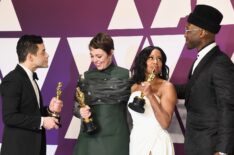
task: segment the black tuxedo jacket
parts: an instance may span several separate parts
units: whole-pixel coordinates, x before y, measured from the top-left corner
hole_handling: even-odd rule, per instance
[[[17,65],[16,68],[3,78],[0,88],[0,92],[2,97],[2,111],[4,126],[2,145],[1,151],[1,155],[46,155],[46,144],[45,131],[44,129],[40,129],[41,117],[47,115],[45,108],[42,104],[42,99],[40,94],[40,109],[38,103],[35,92],[28,76],[21,66]]]
[[[176,85],[177,96],[181,99],[185,99],[185,104],[187,111],[186,129],[185,140],[185,149],[186,155],[213,155],[217,151],[227,153],[233,155],[234,153],[234,65],[228,56],[221,52],[218,46],[216,46],[200,61],[193,74],[185,85]]]

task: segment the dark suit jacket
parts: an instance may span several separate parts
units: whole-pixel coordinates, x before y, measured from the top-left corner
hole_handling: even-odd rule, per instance
[[[27,74],[21,66],[17,65],[15,69],[8,74],[2,81],[0,88],[0,92],[2,97],[3,105],[2,111],[4,126],[2,145],[1,151],[1,155],[45,155],[46,151],[45,130],[40,128],[41,116],[46,115],[45,108],[42,104],[41,95],[40,96],[40,109],[35,95],[33,87]]]
[[[229,57],[220,51],[219,47],[216,46],[202,59],[194,71],[193,75],[190,78],[186,84],[182,85],[176,85],[176,89],[179,99],[185,99],[185,104],[187,111],[186,129],[185,140],[185,147],[186,155],[213,155],[217,151],[223,152],[232,155],[234,154],[234,66]]]

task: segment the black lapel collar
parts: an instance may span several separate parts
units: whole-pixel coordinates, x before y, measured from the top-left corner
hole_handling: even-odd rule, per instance
[[[34,90],[34,89],[28,76],[24,69],[19,65],[17,65],[15,69],[16,71],[21,72],[19,73],[27,79],[27,85],[31,87],[30,88],[33,92]],[[40,102],[41,103],[39,103],[41,108],[42,106],[43,108],[42,96],[38,85],[37,84],[36,82],[36,84],[37,86],[39,90],[39,96],[40,100],[39,98]],[[37,103],[37,98],[35,93],[34,92],[35,96],[34,96],[36,100]]]
[[[23,68],[19,65],[17,65],[15,69],[17,71],[23,76],[24,76],[24,77],[29,79],[29,78],[27,74]]]
[[[207,64],[210,64],[212,62],[212,58],[216,55],[217,51],[219,51],[219,47],[217,46],[215,47],[208,52],[199,63],[195,69],[192,76],[190,77],[192,78],[197,77]]]
[[[187,91],[186,95],[186,99],[188,99],[190,94],[191,89],[195,82],[198,78],[200,75],[200,74],[205,67],[211,63],[212,63],[212,59],[216,56],[218,51],[219,51],[219,47],[217,46],[215,47],[208,52],[205,56],[199,63],[195,69],[188,82],[186,90],[187,90],[186,93]]]

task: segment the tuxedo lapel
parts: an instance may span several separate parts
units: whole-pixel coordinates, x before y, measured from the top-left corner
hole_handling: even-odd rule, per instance
[[[197,78],[205,67],[213,61],[211,60],[212,58],[215,54],[215,50],[212,50],[202,59],[194,70],[194,71],[191,77],[191,80],[196,79],[197,79]]]
[[[193,68],[194,64],[197,59],[195,60],[194,61],[189,71],[188,77],[186,78],[190,79],[192,75]]]
[[[29,78],[27,74],[24,70],[20,65],[17,65],[16,68],[17,71],[21,73],[20,74],[25,78],[25,81],[28,88],[29,86],[29,89],[27,89],[31,92],[35,92],[35,91]],[[37,102],[36,108],[37,106],[39,110],[39,108],[38,103],[36,95],[36,93],[32,93],[32,95],[35,101],[36,104]],[[40,101],[41,103],[41,96],[40,91],[39,89]],[[40,105],[41,107],[41,104]]]
[[[188,76],[189,78],[189,80],[187,86],[186,90],[187,89],[188,90],[186,94],[186,99],[190,99],[189,98],[191,90],[192,87],[200,75],[201,73],[206,67],[207,66],[212,63],[212,60],[215,56],[217,52],[218,48],[217,46],[215,47],[202,59],[194,70],[193,74],[191,76],[191,72]],[[193,65],[190,70],[190,73],[192,70]],[[185,103],[186,105],[188,100]]]

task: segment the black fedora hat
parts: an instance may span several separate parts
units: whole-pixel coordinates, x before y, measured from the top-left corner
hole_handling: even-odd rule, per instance
[[[218,33],[221,27],[221,25],[220,24],[223,18],[223,17],[222,13],[215,8],[207,5],[197,5],[193,11],[193,12],[189,14],[187,22],[188,21],[190,23],[202,28],[208,31],[216,34],[217,33]]]

